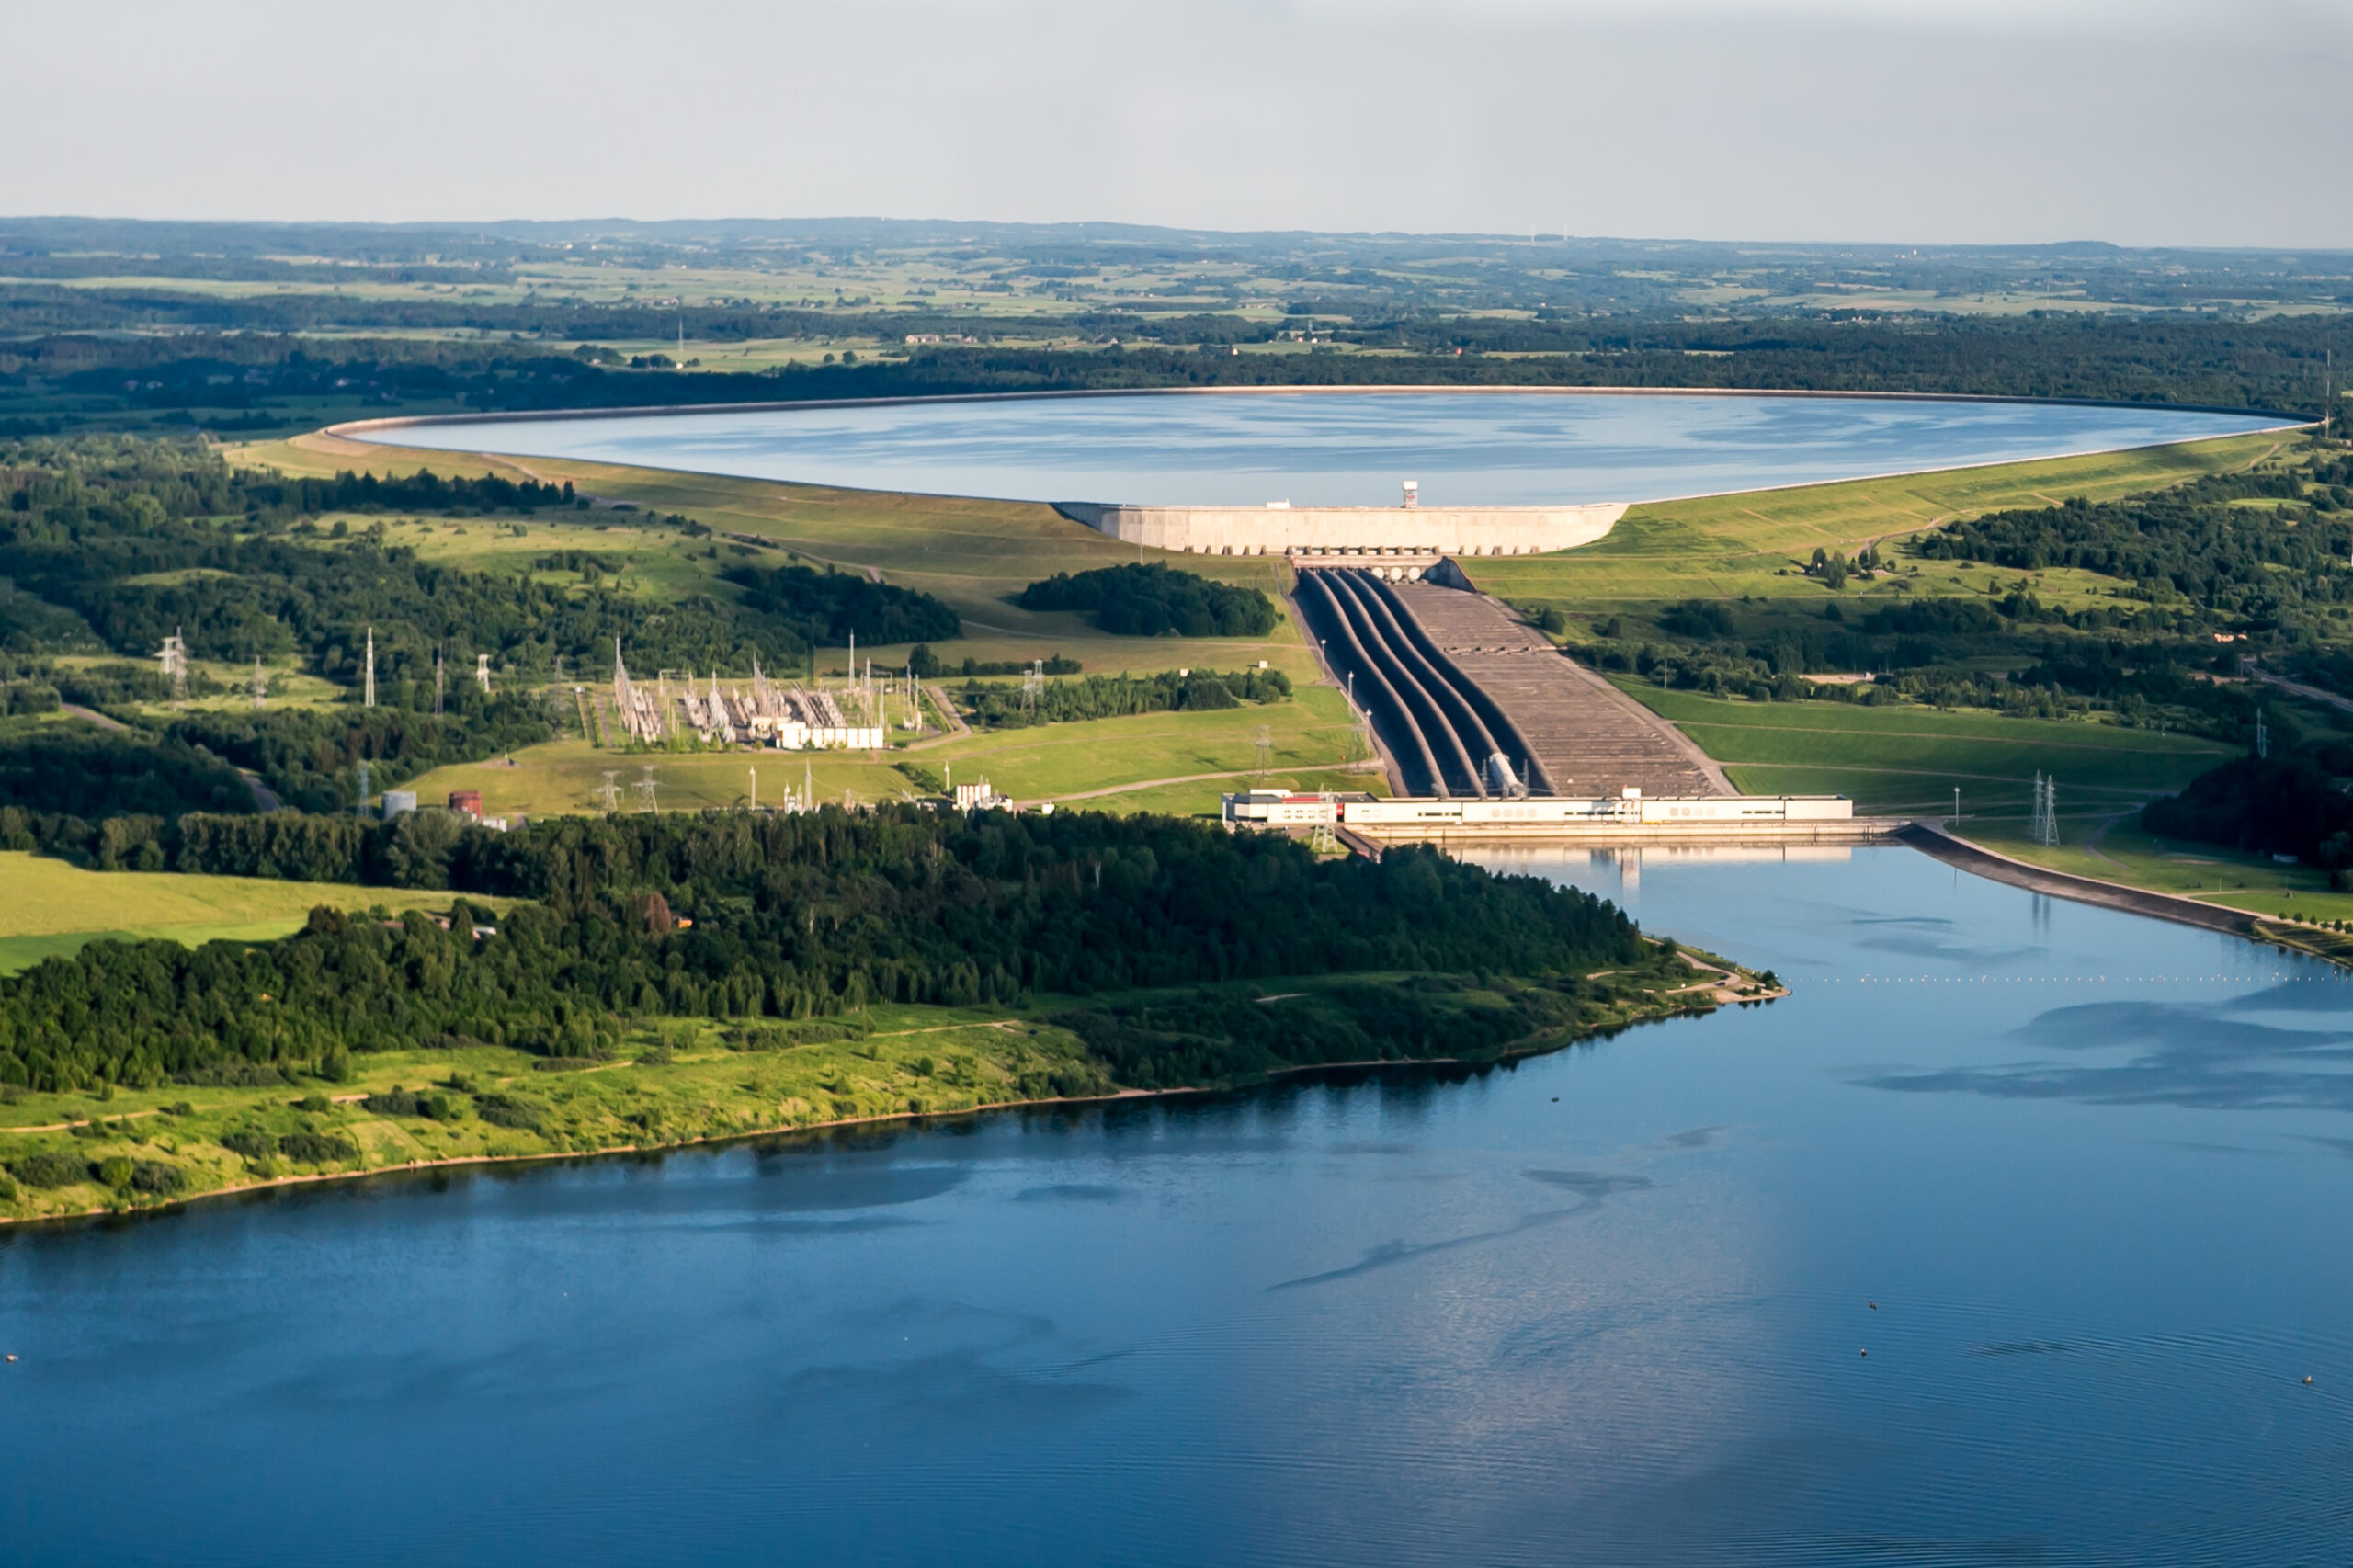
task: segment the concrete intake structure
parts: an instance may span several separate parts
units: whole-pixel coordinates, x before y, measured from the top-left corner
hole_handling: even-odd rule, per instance
[[[1157,506],[1059,502],[1058,512],[1121,541],[1173,551],[1225,555],[1291,554],[1451,556],[1514,555],[1554,551],[1588,544],[1604,537],[1629,507],[1624,502],[1551,506]]]

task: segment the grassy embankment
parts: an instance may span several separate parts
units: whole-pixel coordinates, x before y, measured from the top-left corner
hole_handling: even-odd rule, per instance
[[[920,742],[907,757],[933,774],[989,782],[1019,800],[1082,800],[1101,810],[1213,812],[1219,792],[1252,784],[1384,790],[1363,738],[1336,692],[1314,687],[1319,666],[1287,615],[1267,638],[1145,639],[1104,635],[1080,614],[1029,612],[1007,601],[1033,580],[1139,559],[1140,553],[1037,505],[856,492],[578,462],[512,459],[379,447],[314,436],[239,449],[236,460],[302,474],[358,468],[537,477],[651,512],[684,512],[715,529],[768,541],[767,547],[639,528],[607,508],[533,519],[351,519],[357,527],[385,520],[388,540],[435,559],[480,570],[529,572],[559,583],[577,574],[534,566],[557,551],[592,553],[626,590],[664,597],[692,592],[733,595],[717,572],[744,559],[801,562],[881,574],[890,583],[935,594],[964,617],[968,635],[935,649],[943,660],[1018,661],[1063,653],[1091,673],[1142,675],[1175,668],[1239,669],[1264,662],[1292,678],[1299,699],[1266,707],[1040,726]],[[513,761],[441,769],[413,781],[423,800],[456,788],[482,789],[493,814],[591,810],[607,768],[615,770],[628,807],[640,804],[632,787],[651,763],[662,809],[728,808],[743,801],[758,766],[764,800],[810,773],[819,800],[892,798],[915,787],[881,756],[640,755],[601,751],[576,739],[517,751]],[[1288,587],[1288,568],[1278,559],[1176,556],[1147,550],[1140,557],[1279,595]],[[909,650],[904,645],[859,649],[880,670],[904,665]],[[1271,767],[1256,773],[1259,728],[1268,731]],[[845,651],[826,649],[820,664],[839,667]]]
[[[1681,599],[1715,599],[1737,607],[1743,636],[1776,617],[1815,622],[1834,598],[1852,619],[1884,603],[1938,595],[1982,595],[1996,574],[2006,584],[2031,575],[2045,603],[2077,609],[2106,597],[2115,584],[2092,573],[2055,569],[2029,574],[1930,562],[1904,591],[1886,578],[1835,591],[1797,571],[1817,548],[1847,553],[1994,510],[2054,505],[2072,495],[2102,501],[2251,465],[2294,442],[2292,435],[2256,435],[2117,452],[1652,504],[1633,507],[1603,540],[1575,551],[1529,557],[1483,558],[1468,563],[1480,588],[1517,604],[1559,607],[1584,624],[1613,615],[1647,615]]]
[[[1919,705],[1866,707],[1832,701],[1766,702],[1669,691],[1630,678],[1620,678],[1619,687],[1691,736],[1745,791],[1764,794],[1838,793],[1854,799],[1860,814],[1947,817],[1953,813],[1954,790],[1959,789],[1965,832],[1977,823],[2025,822],[2030,810],[2031,779],[2037,772],[2060,781],[2062,807],[2073,819],[2103,820],[2167,793],[2237,753],[2220,742],[2081,721],[2014,718],[1981,711],[1945,711]]]
[[[2303,921],[2353,919],[2353,894],[2329,892],[2325,872],[2208,846],[2164,842],[2138,829],[2138,807],[2236,753],[2222,742],[2123,728],[2094,720],[2052,721],[1907,706],[1867,708],[1835,702],[1768,703],[1672,692],[1624,676],[1620,687],[1686,731],[1745,790],[1848,794],[1862,812],[1946,817],[1960,789],[1962,835],[2006,855],[2073,873]],[[1607,540],[1578,552],[1475,562],[1480,585],[1517,603],[1567,609],[1584,631],[1607,616],[1647,617],[1683,598],[1718,599],[1733,608],[1743,636],[1768,635],[1776,624],[1818,623],[1826,604],[1838,602],[1851,621],[1900,598],[1983,593],[1995,578],[2006,585],[2030,576],[2043,601],[2075,609],[2114,597],[2122,585],[2088,572],[2052,570],[2028,574],[1927,562],[1906,590],[1887,577],[1835,591],[1793,569],[1819,547],[1852,555],[1864,546],[1996,508],[2052,504],[2071,494],[2103,500],[2252,463],[2279,449],[2283,437],[2257,436],[2074,459],[1669,503],[1634,508]],[[2027,837],[2031,778],[2037,771],[2058,782],[2061,845],[2044,848]]]
[[[760,1049],[741,1049],[731,1025],[713,1020],[670,1020],[635,1027],[615,1060],[546,1071],[547,1060],[500,1048],[372,1053],[354,1058],[355,1078],[337,1084],[299,1076],[267,1085],[119,1088],[99,1096],[0,1090],[0,1162],[19,1175],[0,1180],[0,1221],[152,1208],[208,1193],[425,1165],[639,1149],[875,1119],[966,1113],[984,1107],[1121,1093],[1075,1035],[1052,1020],[1067,1001],[1045,999],[1024,1010],[878,1006],[838,1018],[761,1025]],[[1692,959],[1658,950],[1639,969],[1611,972],[1583,1006],[1577,1027],[1521,1038],[1473,1059],[1483,1062],[1540,1052],[1640,1021],[1740,1001],[1722,976],[1694,970]],[[1211,986],[1290,1008],[1319,1008],[1325,987],[1375,983],[1427,989],[1427,976],[1360,974]],[[1505,1005],[1495,990],[1475,986],[1449,995],[1449,1005],[1473,1009]],[[43,1160],[85,1178],[42,1187],[21,1179]],[[116,1175],[149,1167],[146,1186],[108,1184],[98,1167],[119,1158]],[[1731,983],[1767,995],[1755,977],[1734,970]],[[422,1104],[387,1099],[397,1088],[427,1096]]]
[[[52,955],[71,954],[93,940],[166,938],[194,947],[210,940],[267,941],[298,930],[311,908],[324,904],[352,912],[381,908],[392,915],[412,908],[447,909],[447,892],[162,872],[92,871],[27,853],[0,851],[0,973],[13,973]],[[512,901],[476,899],[475,903],[502,907]]]
[[[1859,814],[1949,818],[1961,790],[1960,835],[2005,855],[2069,873],[2201,900],[2254,913],[2311,920],[2353,919],[2353,893],[2329,892],[2325,871],[2221,848],[2157,838],[2137,826],[2137,812],[2149,799],[2178,791],[2190,778],[2238,753],[2222,743],[2086,722],[2022,719],[1911,706],[1867,708],[1832,702],[1766,703],[1670,692],[1622,678],[1620,687],[1681,729],[1722,764],[1737,788],[1758,793],[1836,793],[1854,798]],[[2029,839],[2031,780],[2038,771],[2058,783],[2060,844],[2044,847]]]

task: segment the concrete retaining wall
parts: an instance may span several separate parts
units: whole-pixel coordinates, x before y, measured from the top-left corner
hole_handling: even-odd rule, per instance
[[[1298,551],[1478,556],[1537,553],[1574,548],[1603,538],[1628,508],[1623,503],[1535,507],[1289,507],[1173,506],[1058,503],[1060,513],[1120,540],[1172,551],[1235,555],[1286,554]]]

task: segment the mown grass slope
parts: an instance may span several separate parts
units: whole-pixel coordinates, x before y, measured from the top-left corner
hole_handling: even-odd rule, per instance
[[[211,939],[271,940],[298,929],[310,910],[323,904],[352,912],[381,907],[394,915],[411,908],[447,908],[448,892],[163,872],[93,871],[28,853],[0,851],[0,972],[14,972],[53,954],[68,954],[97,938],[167,938],[193,946]]]

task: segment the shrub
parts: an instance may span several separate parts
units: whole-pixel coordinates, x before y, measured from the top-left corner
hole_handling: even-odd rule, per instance
[[[536,1131],[544,1126],[544,1111],[541,1107],[519,1097],[494,1093],[483,1095],[476,1102],[476,1110],[482,1120],[490,1125]]]
[[[275,1151],[275,1140],[271,1135],[256,1130],[240,1129],[223,1132],[219,1141],[222,1148],[249,1160],[267,1159]]]
[[[127,1187],[131,1184],[136,1169],[135,1163],[127,1156],[117,1154],[100,1161],[96,1167],[96,1177],[101,1185],[119,1189]]]
[[[190,1183],[188,1174],[180,1165],[162,1161],[131,1161],[130,1185],[134,1190],[155,1195],[172,1195],[185,1190]]]
[[[8,1163],[10,1175],[28,1187],[53,1188],[74,1185],[90,1179],[89,1165],[77,1155],[64,1151],[40,1151]]]
[[[329,1165],[356,1160],[360,1153],[356,1143],[341,1136],[305,1131],[286,1134],[278,1141],[278,1151],[289,1160],[306,1165]]]

